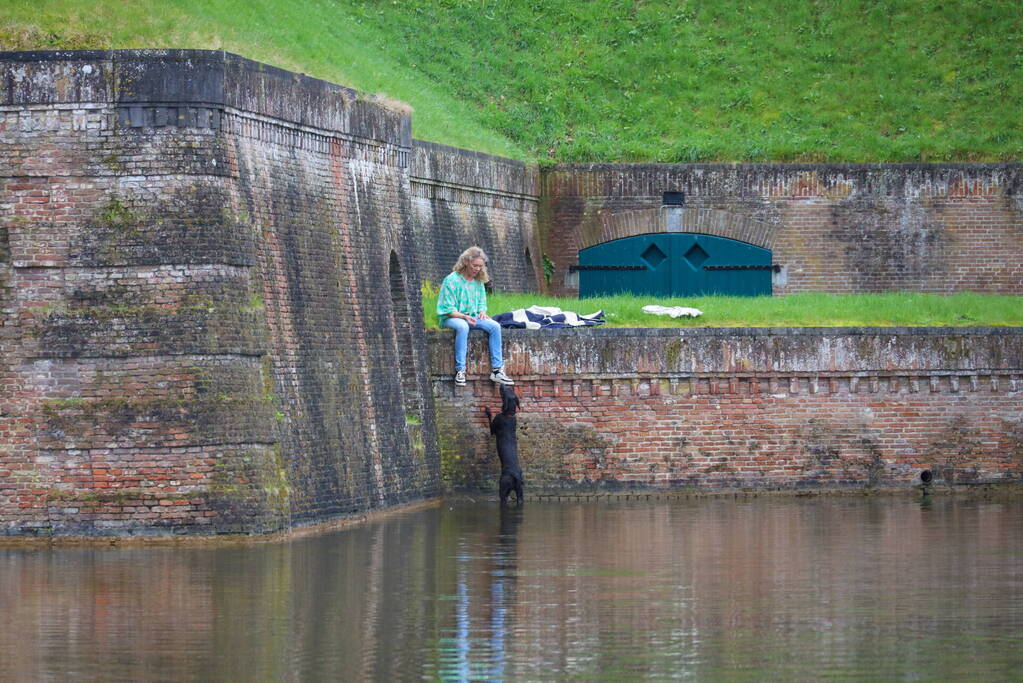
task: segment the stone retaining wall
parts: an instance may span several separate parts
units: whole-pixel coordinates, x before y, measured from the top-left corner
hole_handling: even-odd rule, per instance
[[[1016,328],[889,328],[611,329],[590,328],[541,332],[509,330],[506,336],[506,365],[523,403],[519,421],[519,448],[529,490],[608,490],[649,487],[664,489],[906,487],[919,483],[920,471],[931,470],[939,483],[1023,482],[1023,330]],[[499,470],[494,443],[487,430],[483,407],[499,410],[498,390],[487,380],[484,341],[474,338],[470,347],[469,386],[453,387],[450,333],[428,332],[433,389],[446,483],[455,488],[492,489]]]

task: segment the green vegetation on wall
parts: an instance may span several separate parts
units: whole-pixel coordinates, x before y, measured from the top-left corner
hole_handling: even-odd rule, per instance
[[[743,161],[867,162],[1020,160],[1023,153],[1023,6],[1016,0],[933,3],[928,0],[820,0],[785,4],[760,0],[592,0],[392,0],[221,0],[121,1],[7,0],[0,26],[0,48],[168,47],[230,50],[244,56],[407,102],[413,107],[415,136],[496,154],[548,161],[666,162]]]

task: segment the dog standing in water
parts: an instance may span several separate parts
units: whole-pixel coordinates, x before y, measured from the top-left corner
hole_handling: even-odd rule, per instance
[[[498,455],[501,462],[501,473],[499,483],[500,504],[505,505],[511,492],[515,491],[517,505],[524,503],[523,492],[523,479],[518,460],[517,445],[517,422],[516,413],[521,403],[512,387],[501,384],[500,389],[502,401],[501,413],[493,417],[489,407],[484,410],[490,423],[490,431],[496,438]]]

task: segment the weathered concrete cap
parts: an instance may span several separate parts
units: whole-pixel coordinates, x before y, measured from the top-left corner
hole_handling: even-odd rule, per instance
[[[407,112],[391,110],[352,89],[250,60],[224,51],[194,50],[90,50],[82,51],[46,51],[0,52],[0,105],[81,104],[102,104],[233,108],[320,129],[411,147],[411,120]]]

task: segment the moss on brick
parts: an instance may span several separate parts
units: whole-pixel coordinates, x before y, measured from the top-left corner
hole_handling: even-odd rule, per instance
[[[936,348],[942,360],[946,363],[948,367],[955,368],[964,360],[970,358],[972,351],[964,338],[950,336],[937,339]]]
[[[519,414],[519,447],[520,461],[530,489],[559,489],[569,487],[584,487],[596,485],[608,478],[607,473],[602,467],[606,451],[610,445],[609,439],[598,432],[593,425],[582,422],[565,423],[556,419],[533,415]],[[593,468],[585,468],[589,474],[581,474],[573,460],[592,461]]]
[[[685,345],[683,339],[671,339],[664,346],[665,365],[666,369],[677,371],[679,368],[679,364]]]
[[[217,392],[198,396],[80,398],[50,399],[41,402],[41,409],[47,425],[39,433],[40,442],[51,448],[96,448],[114,445],[150,446],[169,445],[179,446],[229,443],[272,442],[277,439],[273,408],[260,396]]]
[[[124,488],[63,490],[51,491],[46,494],[45,499],[50,502],[67,505],[80,504],[91,504],[122,505],[130,501],[154,500],[159,501],[182,501],[193,502],[204,499],[207,494],[204,490],[184,491],[163,491],[158,488]]]
[[[263,316],[257,313],[242,311],[227,305],[210,308],[196,307],[126,306],[113,305],[70,309],[65,306],[37,308],[28,312],[33,320],[27,327],[27,333],[40,341],[40,355],[44,357],[59,357],[85,355],[151,356],[160,354],[211,353],[237,349],[254,353],[262,349],[265,343]]]
[[[267,448],[253,449],[248,455],[234,454],[229,458],[218,458],[206,489],[211,507],[218,511],[217,527],[223,531],[265,532],[287,528],[290,523],[290,503],[292,488],[288,481],[279,445]]]
[[[138,220],[117,195],[111,195],[107,203],[103,208],[99,216],[100,221],[100,225],[120,230],[133,230],[137,226]]]
[[[104,413],[131,413],[136,415],[149,412],[162,413],[184,409],[197,412],[207,411],[221,407],[235,408],[259,403],[263,399],[244,396],[237,396],[221,392],[205,395],[201,398],[156,398],[134,397],[105,398],[101,399],[74,397],[63,399],[44,399],[40,404],[46,417],[54,418],[66,415],[68,411],[73,411],[88,419],[93,419]]]
[[[122,174],[127,171],[127,167],[123,161],[117,153],[112,152],[101,158],[101,164],[111,171],[116,174]]]
[[[5,225],[0,225],[0,264],[6,264],[10,263],[11,257],[9,238],[9,228]]]
[[[455,411],[441,411],[437,415],[438,442],[442,483],[446,489],[478,488],[483,482],[476,459],[474,444],[484,443],[488,435],[480,428],[469,423],[465,415]]]

